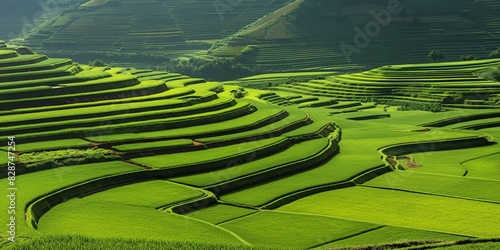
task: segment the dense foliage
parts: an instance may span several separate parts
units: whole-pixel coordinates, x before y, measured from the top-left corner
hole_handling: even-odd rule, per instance
[[[461,58],[462,61],[468,61],[477,60],[477,58],[475,56],[471,55],[462,55]]]
[[[428,56],[431,60],[432,62],[436,62],[435,61],[444,59],[444,57],[443,53],[439,50],[431,50],[433,51],[429,52]]]
[[[117,155],[113,154],[109,151],[104,149],[93,148],[85,150],[69,149],[45,152],[46,151],[30,153],[22,154],[19,159],[29,168],[37,168],[56,167],[61,166],[81,164],[98,162],[116,160],[122,159]]]
[[[200,58],[192,58],[188,60],[180,59],[172,59],[163,63],[159,67],[155,67],[156,70],[164,70],[170,72],[175,72],[191,76],[192,77],[202,77],[208,80],[230,80],[264,72],[258,69],[254,69],[247,67],[240,63],[234,60],[224,59],[208,60]]]
[[[500,81],[500,67],[490,67],[490,68],[484,71],[479,72],[478,75],[489,80],[494,81]]]
[[[403,111],[418,110],[434,112],[439,112],[443,111],[441,104],[437,103],[414,102],[399,102],[395,101],[390,103],[391,105],[398,106],[398,111]]]

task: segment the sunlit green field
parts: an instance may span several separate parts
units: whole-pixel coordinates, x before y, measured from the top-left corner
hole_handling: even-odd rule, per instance
[[[500,185],[498,126],[494,124],[500,113],[493,103],[482,109],[466,109],[448,106],[436,112],[427,111],[428,106],[419,106],[422,110],[401,110],[402,106],[385,102],[420,98],[426,104],[443,96],[446,89],[471,80],[465,73],[498,64],[498,60],[455,63],[399,65],[349,75],[322,73],[317,75],[325,78],[273,89],[253,89],[232,85],[226,85],[166,72],[115,67],[94,67],[78,64],[68,59],[51,59],[38,54],[19,55],[17,46],[0,47],[0,117],[2,141],[0,148],[0,187],[16,186],[16,243],[8,241],[10,232],[0,231],[0,248],[27,249],[30,244],[37,249],[97,249],[101,248],[146,249],[323,249],[339,247],[402,244],[457,244],[457,240],[483,240],[491,242],[500,237],[500,196],[497,191]],[[477,91],[496,91],[497,82],[486,82]],[[265,75],[238,79],[242,83],[278,76]],[[428,87],[426,96],[411,97],[413,89]],[[414,77],[420,86],[408,87],[408,78]],[[287,76],[309,77],[315,73],[292,73]],[[11,217],[1,216],[0,223],[7,225]],[[406,89],[410,94],[400,96],[401,89]],[[15,162],[16,179],[12,179]],[[385,93],[394,87],[395,93]]]
[[[498,204],[432,195],[365,187],[354,187],[339,190],[331,191],[311,196],[281,207],[278,211],[325,215],[335,217],[402,227],[428,230],[465,236],[486,237],[496,237],[499,229],[498,219],[499,215]],[[332,203],[336,205],[327,206]]]

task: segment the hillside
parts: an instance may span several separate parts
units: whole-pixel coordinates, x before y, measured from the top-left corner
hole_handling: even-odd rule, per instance
[[[49,57],[22,46],[9,45],[0,40],[0,133],[6,146],[0,146],[0,186],[17,188],[9,204],[17,217],[1,216],[0,221],[10,229],[0,234],[0,248],[19,249],[31,244],[39,248],[97,249],[112,246],[122,249],[267,249],[277,248],[320,249],[370,245],[395,246],[450,246],[466,243],[497,247],[500,225],[499,165],[500,111],[498,107],[498,83],[474,78],[471,72],[498,64],[499,60],[407,65],[390,65],[360,74],[317,73],[325,85],[312,82],[308,90],[298,94],[288,90],[304,90],[298,86],[287,89],[261,90],[220,83],[169,72],[117,67],[97,67],[76,63],[70,59]],[[463,94],[475,82],[477,86],[471,95],[485,99],[435,113],[418,110],[408,111],[377,103],[398,95],[376,96],[377,90],[409,91],[409,98],[435,102],[446,94]],[[363,100],[344,95],[342,84],[358,86],[357,91],[375,96],[377,100]],[[293,75],[268,74],[238,80],[251,82]],[[414,88],[424,88],[425,96],[412,97]],[[415,87],[404,81],[408,75],[415,77]],[[294,73],[297,79],[313,74]],[[13,235],[20,241],[15,243],[8,241]],[[404,80],[395,87],[395,79]]]
[[[209,60],[226,59],[243,64],[256,72],[271,71],[318,70],[353,70],[365,67],[376,67],[391,63],[421,63],[429,61],[428,54],[430,50],[442,50],[446,61],[459,61],[462,55],[473,55],[479,58],[486,58],[490,52],[500,46],[498,13],[500,6],[497,2],[485,0],[459,0],[451,4],[446,0],[402,1],[392,13],[388,11],[387,1],[375,0],[347,1],[343,0],[327,1],[322,0],[270,1],[257,0],[228,3],[208,0],[192,1],[187,0],[145,1],[128,0],[120,1],[104,1],[92,0],[68,9],[59,7],[62,14],[44,23],[31,32],[11,41],[16,44],[28,46],[39,52],[53,56],[71,57],[79,62],[87,62],[99,58],[109,62],[119,62],[123,65],[149,67],[158,66],[172,58],[186,58],[201,57]],[[12,25],[20,26],[19,20],[10,18],[13,14],[0,16],[0,28],[10,30]],[[205,72],[197,75],[208,77]]]
[[[65,0],[43,1],[32,0],[14,1],[5,0],[7,1],[0,1],[0,39],[7,40],[19,37],[20,36],[33,29],[56,16],[61,12],[73,4],[76,4],[85,0]]]
[[[345,67],[350,65],[379,66],[389,63],[405,63],[428,62],[427,54],[432,50],[438,49],[442,51],[447,61],[458,61],[462,55],[472,54],[478,57],[485,57],[500,45],[498,10],[500,5],[494,1],[480,0],[459,0],[452,3],[444,0],[434,1],[401,1],[393,13],[388,11],[387,1],[369,0],[343,1],[306,0],[296,8],[283,15],[277,15],[265,24],[258,24],[234,35],[221,46],[214,47],[211,54],[222,58],[241,57],[247,65],[271,69],[300,69]]]
[[[82,52],[91,51],[95,53],[94,58],[98,56],[104,57],[109,53],[119,53],[125,58],[125,54],[150,54],[174,56],[190,56],[202,54],[217,40],[232,34],[253,21],[282,6],[285,1],[281,0],[271,2],[258,0],[244,1],[228,4],[206,0],[196,1],[187,0],[147,1],[130,0],[116,1],[98,1],[92,0],[82,4],[77,8],[65,10],[61,15],[39,27],[37,32],[14,42],[29,46],[40,52],[52,54],[57,54],[61,51],[78,51]],[[76,59],[89,58],[75,54]]]

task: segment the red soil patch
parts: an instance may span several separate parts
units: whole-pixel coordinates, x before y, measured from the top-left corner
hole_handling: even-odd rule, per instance
[[[404,168],[421,168],[424,167],[420,165],[415,162],[411,157],[407,156],[387,156],[387,161],[394,167],[396,167],[398,164]]]
[[[415,162],[411,157],[405,156],[400,156],[396,159],[403,167],[408,168],[422,168],[422,166],[416,163]]]
[[[394,156],[387,156],[387,159],[392,166],[395,167],[397,166],[398,162],[396,160]]]

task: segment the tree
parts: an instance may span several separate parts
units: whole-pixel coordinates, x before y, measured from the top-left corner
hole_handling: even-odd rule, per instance
[[[461,58],[462,61],[470,61],[478,59],[472,55],[462,55]]]
[[[91,62],[89,62],[89,65],[96,67],[103,67],[108,65],[102,60],[98,59],[97,59]]]
[[[440,50],[431,50],[433,51],[429,52],[428,57],[432,60],[430,61],[434,62],[438,60],[440,60],[444,58],[444,56]]]

